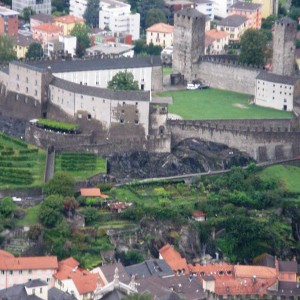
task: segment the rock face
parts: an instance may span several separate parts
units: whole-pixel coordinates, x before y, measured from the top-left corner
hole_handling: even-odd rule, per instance
[[[25,137],[25,133],[26,121],[7,117],[5,115],[1,115],[1,112],[0,115],[0,131],[2,131],[6,133],[7,134],[17,137]]]
[[[115,154],[108,157],[108,170],[109,174],[118,178],[140,178],[163,177],[202,172],[227,169],[233,166],[244,166],[253,160],[246,154],[234,149],[230,148],[223,144],[209,142],[198,139],[187,139],[182,142],[172,149],[172,153],[158,153],[138,152],[125,153],[121,155]]]

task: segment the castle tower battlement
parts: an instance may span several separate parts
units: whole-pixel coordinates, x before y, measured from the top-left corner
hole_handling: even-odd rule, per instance
[[[184,75],[186,80],[192,80],[192,71],[193,67],[198,60],[201,55],[204,55],[205,47],[205,26],[206,16],[202,14],[197,10],[192,8],[187,8],[189,9],[184,9],[176,13],[174,21],[175,26],[174,31],[174,41],[173,64],[173,73],[180,73]]]
[[[276,22],[274,26],[273,51],[272,73],[278,74],[279,75],[290,76],[294,75],[295,69],[295,51],[296,47],[295,43],[297,31],[297,22],[287,17],[284,17]]]

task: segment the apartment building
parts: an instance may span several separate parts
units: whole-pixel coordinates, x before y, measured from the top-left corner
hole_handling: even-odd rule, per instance
[[[210,0],[197,0],[199,1],[195,2],[195,8],[200,12],[208,17],[212,20],[214,19],[214,2]]]
[[[18,11],[18,12],[22,12],[24,9],[25,8],[29,7],[33,9],[36,13],[42,13],[50,15],[51,13],[51,0],[12,0],[12,9]]]
[[[103,0],[100,2],[99,21],[99,28],[104,29],[110,29],[114,33],[118,33],[122,32],[131,34],[134,41],[135,40],[139,39],[140,35],[140,14],[136,13],[135,14],[131,13],[131,6],[128,4],[120,1],[112,0]]]
[[[0,7],[0,35],[7,35],[12,36],[17,35],[18,31],[18,17],[19,13],[15,11],[4,7]]]
[[[227,17],[227,11],[229,8],[231,6],[237,2],[237,0],[213,0],[214,5],[214,15],[220,18],[224,18]]]

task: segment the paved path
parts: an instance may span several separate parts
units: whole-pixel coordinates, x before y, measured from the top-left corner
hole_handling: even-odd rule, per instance
[[[55,151],[54,146],[52,150],[51,147],[48,147],[48,151],[46,161],[45,173],[45,177],[44,179],[45,183],[49,181],[49,180],[53,178],[54,173],[55,157]]]

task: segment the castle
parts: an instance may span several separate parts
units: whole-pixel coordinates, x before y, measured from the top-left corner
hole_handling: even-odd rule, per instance
[[[80,124],[82,133],[78,134],[62,134],[44,130],[32,124],[28,124],[26,131],[26,140],[44,148],[53,145],[58,149],[88,151],[100,154],[129,151],[144,150],[151,152],[170,152],[175,145],[187,138],[198,138],[209,141],[223,143],[247,153],[259,162],[292,158],[300,155],[300,118],[298,118],[300,89],[300,80],[294,73],[294,54],[295,24],[292,20],[285,18],[275,23],[274,54],[280,58],[274,61],[272,71],[268,73],[262,69],[240,65],[224,56],[204,56],[204,38],[205,16],[193,9],[184,9],[175,14],[174,48],[173,71],[182,74],[186,80],[205,79],[213,87],[255,95],[254,100],[257,104],[278,109],[293,110],[295,117],[291,119],[212,120],[198,121],[168,120],[167,113],[168,100],[152,97],[151,91],[162,91],[163,76],[161,59],[156,57],[112,58],[97,57],[81,60],[48,60],[19,62],[14,61],[0,71],[0,112],[6,115],[27,120],[38,118],[47,118]],[[126,70],[131,72],[140,85],[140,91],[119,91],[106,89],[107,84],[116,73]]]

